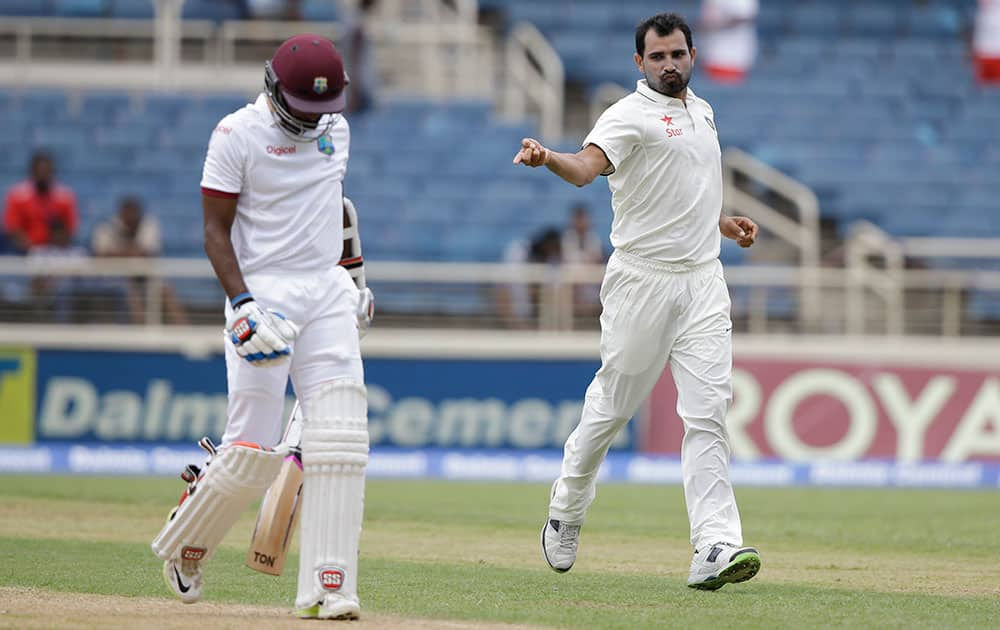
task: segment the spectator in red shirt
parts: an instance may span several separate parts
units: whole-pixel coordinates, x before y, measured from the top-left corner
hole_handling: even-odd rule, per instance
[[[25,253],[32,247],[52,244],[52,225],[58,223],[65,227],[71,240],[75,234],[78,222],[77,206],[74,193],[67,187],[56,182],[54,178],[54,163],[49,153],[37,152],[32,156],[30,164],[30,178],[14,186],[8,191],[4,213],[4,226],[9,246],[19,253]]]

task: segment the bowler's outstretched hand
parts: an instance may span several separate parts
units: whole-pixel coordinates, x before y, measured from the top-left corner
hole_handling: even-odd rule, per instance
[[[536,167],[546,165],[549,155],[549,150],[538,141],[531,138],[524,138],[520,149],[513,159],[514,164],[523,164],[530,167]]]

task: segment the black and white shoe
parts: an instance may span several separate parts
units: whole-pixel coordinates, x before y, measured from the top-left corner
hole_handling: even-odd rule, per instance
[[[204,556],[204,550],[190,547],[184,547],[181,552],[182,558],[168,560],[164,562],[162,575],[169,589],[186,604],[195,603],[201,598],[203,581],[201,562]],[[174,518],[179,506],[175,506],[168,515],[168,522]]]
[[[696,550],[691,565],[688,581],[689,587],[701,590],[717,590],[726,584],[744,582],[754,577],[760,571],[761,561],[759,553],[754,547],[737,547],[731,544],[719,542]]]
[[[577,524],[570,524],[554,519],[548,519],[543,527],[541,534],[541,544],[544,558],[552,569],[561,573],[569,571],[575,562],[579,541],[581,525]]]
[[[203,582],[202,570],[200,564],[186,561],[174,560],[164,561],[163,576],[168,588],[186,604],[196,603],[201,598]]]

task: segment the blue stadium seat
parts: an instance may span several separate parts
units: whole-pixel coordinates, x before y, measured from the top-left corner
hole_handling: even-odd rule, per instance
[[[182,14],[182,19],[201,19],[218,21],[243,19],[245,15],[241,4],[230,0],[186,0]]]
[[[832,39],[843,35],[846,29],[845,12],[838,3],[820,3],[818,4],[805,4],[796,8],[791,15],[790,31],[796,35],[817,38]]]
[[[43,16],[48,14],[47,0],[5,0],[2,5],[2,15],[15,16]]]
[[[91,142],[91,133],[77,125],[48,125],[34,128],[32,136],[33,142],[38,146],[47,148],[53,151],[57,158],[65,150],[73,150]]]
[[[71,17],[107,17],[110,13],[110,0],[52,0],[53,12],[54,16]]]
[[[256,95],[250,96],[227,94],[221,94],[219,95],[212,94],[195,97],[189,101],[195,103],[195,109],[202,115],[208,118],[212,118],[214,123],[226,115],[240,109],[250,103],[254,102]],[[263,73],[261,78],[263,81]]]
[[[906,24],[906,32],[913,37],[925,37],[930,38],[953,37],[957,36],[962,26],[962,16],[953,6],[933,3],[928,3],[922,6],[918,4],[902,14],[904,20]]]
[[[128,94],[120,92],[112,92],[94,91],[83,94],[78,117],[82,121],[98,121],[102,124],[113,124],[114,120],[126,114],[131,107],[130,98]]]
[[[522,1],[510,3],[507,10],[509,19],[513,23],[525,21],[533,24],[542,31],[547,31],[561,24],[566,8],[560,0],[551,0],[547,2],[530,2]]]
[[[54,90],[31,90],[15,94],[14,99],[18,108],[34,117],[41,122],[66,115],[69,111],[69,99],[66,92]]]
[[[192,98],[187,96],[169,93],[150,93],[142,96],[142,102],[143,112],[147,117],[161,125],[165,126],[173,122],[182,111],[192,107]]]
[[[973,291],[969,297],[967,309],[969,316],[978,321],[1000,321],[1000,292],[980,291]]]
[[[336,0],[304,0],[301,7],[302,16],[305,20],[318,21],[335,21],[338,17],[338,13],[336,5]]]
[[[970,3],[892,1],[828,3],[779,0],[763,3],[759,23],[762,51],[748,81],[735,85],[718,84],[696,72],[692,88],[713,104],[723,146],[740,146],[813,187],[823,202],[822,213],[843,222],[865,218],[902,233],[971,234],[1000,224],[982,219],[997,212],[1000,153],[993,131],[1000,128],[1000,90],[981,89],[974,82],[954,25],[968,14]],[[507,242],[548,225],[564,226],[570,204],[582,198],[591,206],[597,231],[606,235],[612,218],[608,190],[603,180],[580,190],[535,170],[510,168],[510,158],[521,137],[537,133],[533,124],[504,125],[491,117],[491,102],[432,102],[412,100],[387,102],[377,111],[352,118],[352,157],[346,188],[379,238],[366,242],[367,255],[385,259],[496,260]],[[162,203],[149,202],[150,211],[163,218],[171,252],[200,254],[198,186],[206,143],[217,120],[251,100],[253,95],[116,94],[85,91],[81,98],[62,92],[0,90],[0,147],[52,146],[65,179],[75,185],[92,215],[116,193],[154,190]],[[642,0],[622,6],[600,0],[487,0],[481,5],[505,8],[513,18],[529,18],[547,30],[571,77],[590,90],[600,81],[612,80],[631,89],[637,76],[631,61],[633,23],[649,14],[675,8],[695,21],[700,4],[694,0],[670,3]],[[0,153],[0,182],[23,178],[25,151]],[[218,0],[187,0],[187,14],[224,20]],[[722,254],[725,264],[745,264],[745,252],[728,244]],[[949,81],[928,82],[924,74],[929,63],[946,70]],[[441,303],[454,311],[479,308],[475,300]],[[580,138],[568,138],[556,148],[574,152]],[[399,309],[413,308],[420,295],[400,298]],[[117,16],[128,1],[112,0],[110,10]],[[777,310],[794,307],[790,300],[775,296]],[[333,7],[317,1],[305,7]]]
[[[111,8],[110,13],[112,17],[120,18],[141,19],[151,19],[155,16],[154,5],[154,0],[111,0]]]
[[[12,149],[23,146],[31,134],[32,116],[20,109],[8,109],[4,106],[0,111],[0,128],[3,132],[0,136],[0,147],[8,147]],[[8,150],[3,157],[9,158],[14,154],[14,150]]]
[[[901,12],[898,7],[891,4],[866,3],[853,6],[848,14],[851,32],[856,35],[864,35],[878,37],[894,37],[901,28]]]

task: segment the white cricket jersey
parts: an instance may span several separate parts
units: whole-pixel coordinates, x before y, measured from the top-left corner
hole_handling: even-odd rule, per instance
[[[341,115],[324,138],[307,142],[293,142],[279,128],[269,109],[266,96],[262,93],[255,102],[223,118],[215,129],[210,140],[201,183],[203,194],[238,197],[236,218],[231,233],[232,244],[243,275],[264,271],[271,273],[302,272],[329,269],[339,264],[343,246],[343,183],[348,161],[350,133],[347,121]]]
[[[612,196],[613,215],[611,242],[614,247],[641,257],[670,263],[695,265],[711,261],[719,256],[721,240],[719,221],[723,201],[721,155],[712,108],[688,88],[686,101],[662,95],[648,87],[645,80],[639,80],[635,91],[608,108],[599,118],[582,145],[594,144],[602,149],[613,166],[606,173]]]

